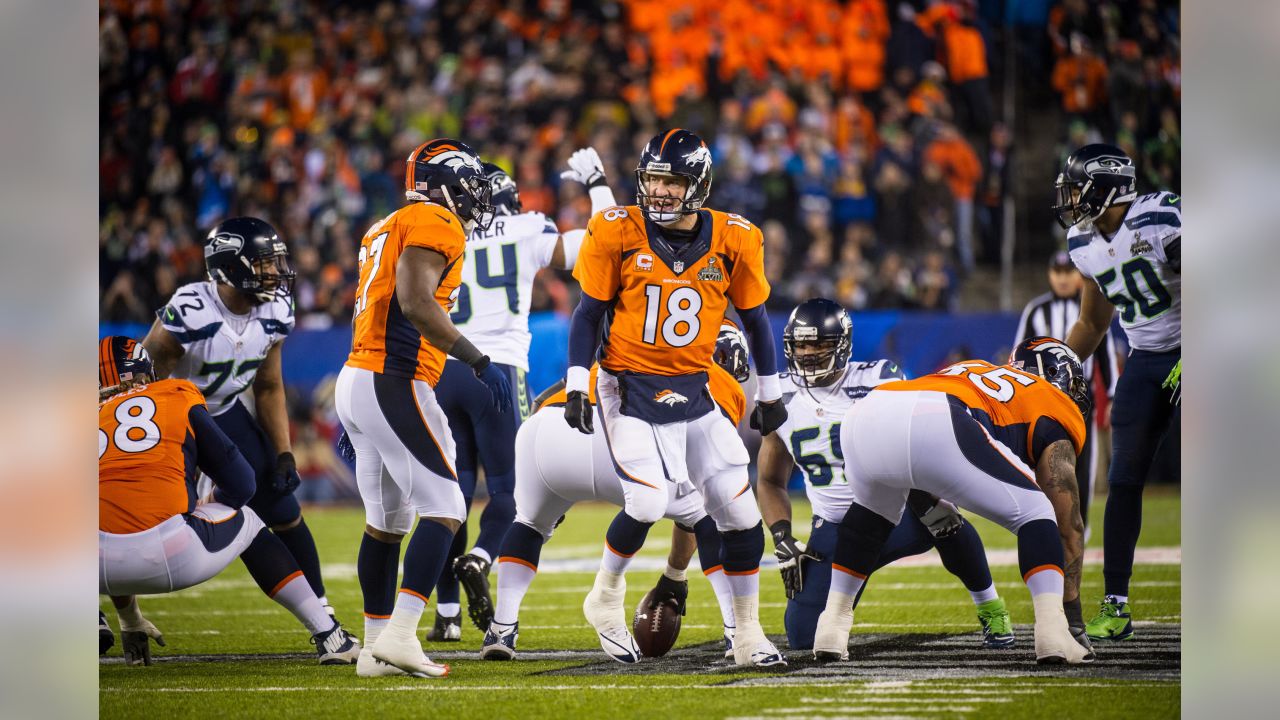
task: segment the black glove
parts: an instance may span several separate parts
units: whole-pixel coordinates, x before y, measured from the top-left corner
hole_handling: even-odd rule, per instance
[[[757,402],[750,421],[750,427],[760,432],[763,437],[773,433],[787,420],[788,414],[783,402],[779,399],[767,402]]]
[[[300,485],[301,479],[296,466],[296,462],[291,452],[284,452],[279,454],[273,471],[271,488],[276,494],[283,495],[293,492]]]
[[[569,391],[567,395],[565,410],[565,420],[572,427],[585,434],[593,434],[594,430],[593,423],[593,412],[588,393],[583,391]]]
[[[511,407],[511,392],[510,383],[505,373],[495,367],[487,356],[483,357],[471,366],[477,378],[487,387],[491,394],[494,408],[501,413],[506,413]]]
[[[659,579],[657,584],[653,590],[654,604],[672,603],[682,617],[686,614],[686,603],[688,592],[688,581],[675,581],[663,574]]]
[[[356,454],[348,433],[344,430],[338,440],[336,449],[339,456],[349,462],[355,462],[356,458]]]
[[[775,545],[775,556],[778,561],[787,598],[792,599],[803,590],[804,574],[804,564],[809,561],[822,561],[821,555],[807,548],[805,544],[792,536],[791,523],[783,519],[773,524],[770,529]]]

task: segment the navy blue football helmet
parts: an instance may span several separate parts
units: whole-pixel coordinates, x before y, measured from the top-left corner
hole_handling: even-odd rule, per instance
[[[1109,144],[1096,143],[1083,146],[1069,156],[1058,176],[1055,185],[1058,200],[1053,209],[1056,219],[1065,230],[1085,220],[1094,220],[1113,205],[1130,202],[1136,198],[1136,169],[1131,158],[1121,149]]]
[[[407,157],[405,188],[407,200],[425,200],[441,205],[458,217],[468,231],[475,227],[487,230],[495,214],[491,201],[492,189],[477,154],[464,143],[447,138],[431,140],[420,145]]]
[[[150,382],[154,377],[153,365],[149,354],[141,343],[131,338],[123,336],[106,336],[99,341],[99,382],[100,400],[122,391],[126,384],[134,384]]]
[[[208,276],[217,283],[229,285],[257,304],[267,303],[275,298],[290,298],[295,274],[290,266],[287,246],[272,225],[260,219],[251,217],[236,217],[223,221],[210,230],[203,248]]]
[[[519,194],[518,188],[512,177],[506,173],[503,169],[494,163],[484,162],[482,165],[491,190],[491,200],[495,213],[501,215],[515,215],[522,212],[522,205]]]
[[[1008,365],[1016,369],[1039,376],[1063,392],[1074,401],[1084,415],[1088,417],[1092,404],[1088,382],[1083,373],[1082,364],[1077,354],[1063,341],[1048,336],[1037,336],[1026,339],[1011,352]]]
[[[657,135],[645,146],[636,170],[636,203],[653,222],[665,225],[675,222],[682,217],[699,211],[710,195],[712,176],[712,157],[706,143],[697,135],[687,130],[676,128]],[[646,180],[653,175],[677,176],[687,183],[684,196],[671,207],[655,208],[655,201],[660,199],[649,193]]]
[[[852,349],[852,323],[846,311],[836,302],[823,298],[814,298],[797,305],[793,310],[784,329],[783,348],[789,371],[798,386],[811,387],[828,385],[838,379],[848,364]],[[817,352],[798,352],[802,347],[816,346]]]

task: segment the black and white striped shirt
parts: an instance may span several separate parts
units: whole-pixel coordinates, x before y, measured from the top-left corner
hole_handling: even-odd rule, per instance
[[[1049,336],[1065,341],[1071,328],[1079,317],[1080,302],[1078,297],[1061,298],[1049,292],[1032,299],[1022,313],[1014,343],[1014,348],[1028,337]],[[1083,372],[1092,385],[1095,370],[1100,373],[1109,397],[1113,396],[1117,379],[1114,366],[1116,348],[1112,334],[1109,329],[1092,358],[1084,359]]]

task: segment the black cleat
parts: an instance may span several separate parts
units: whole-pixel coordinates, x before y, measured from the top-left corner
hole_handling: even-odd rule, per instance
[[[430,642],[459,642],[461,638],[461,614],[450,617],[443,616],[437,610],[434,626],[426,635],[426,640]]]
[[[470,553],[458,556],[453,565],[453,571],[461,586],[467,595],[469,616],[476,627],[483,631],[487,631],[494,614],[494,607],[490,596],[489,571],[492,563]]]
[[[107,621],[105,614],[101,610],[99,613],[99,630],[100,656],[105,654],[115,645],[115,636]]]

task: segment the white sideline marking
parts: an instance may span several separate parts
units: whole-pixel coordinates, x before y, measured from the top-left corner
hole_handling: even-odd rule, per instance
[[[518,688],[507,685],[451,685],[425,678],[421,683],[400,685],[382,685],[372,682],[367,686],[276,686],[221,688],[199,687],[100,687],[100,693],[217,693],[240,692],[276,693],[299,692],[492,692],[573,692],[609,690],[721,690],[797,688],[830,688],[849,689],[847,681],[789,683],[785,685],[732,683],[724,684],[650,684],[640,685],[606,684],[557,685]],[[1178,683],[1088,683],[1072,682],[1067,678],[1057,678],[1063,681],[1054,686],[1075,688],[1092,687],[1098,688],[1137,687],[1168,687]],[[936,691],[929,683],[923,683],[916,688],[926,693]],[[1021,688],[1031,689],[1044,687],[1022,684]],[[1004,687],[1019,688],[1016,683]],[[982,702],[976,699],[971,700],[965,702]],[[898,702],[886,698],[885,702]]]

